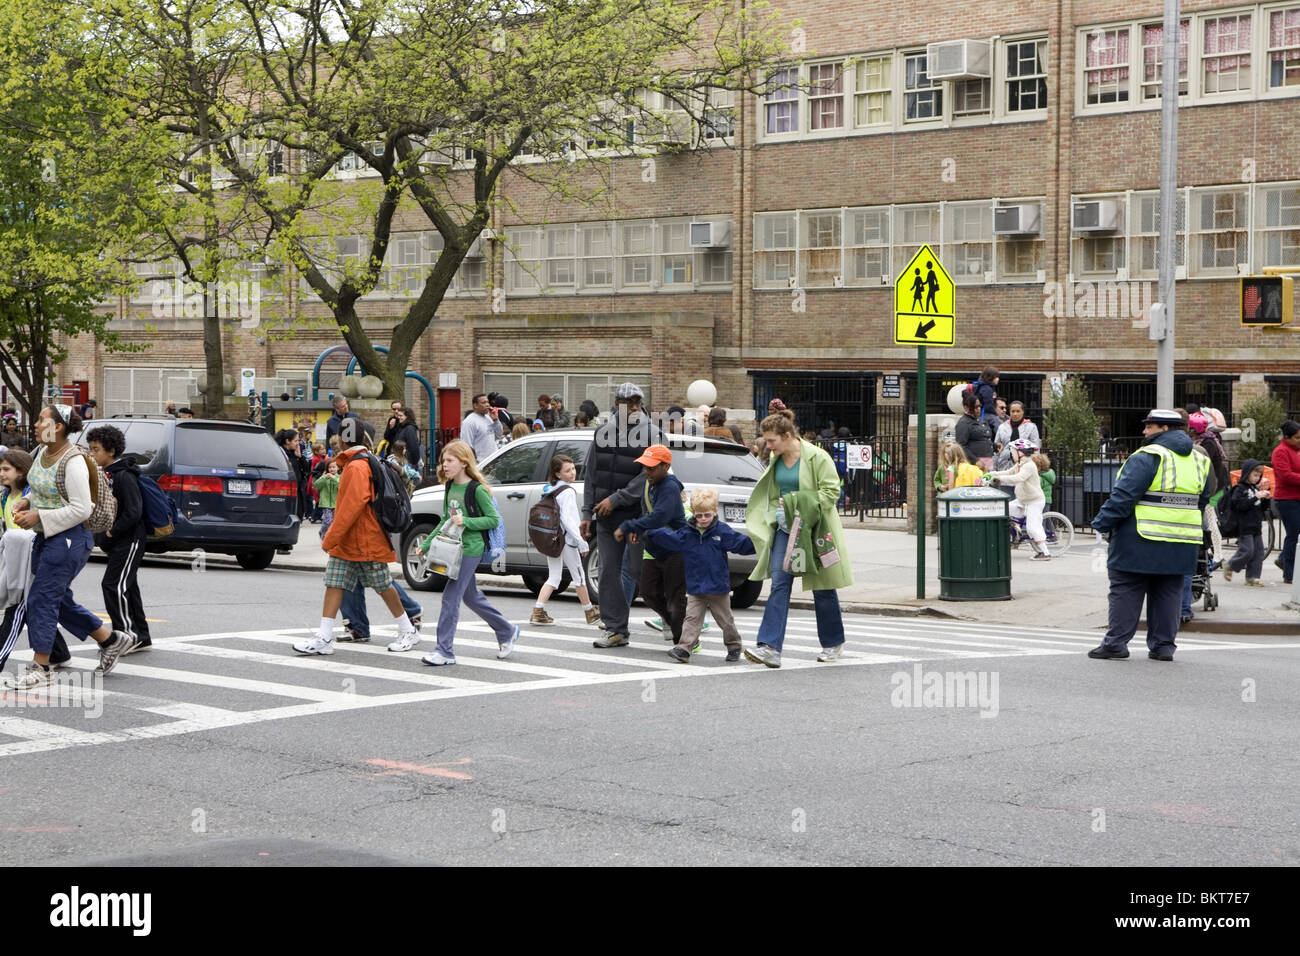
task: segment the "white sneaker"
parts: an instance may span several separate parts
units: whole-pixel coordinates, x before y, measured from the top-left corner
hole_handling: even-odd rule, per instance
[[[432,666],[439,666],[456,664],[454,657],[450,658],[444,656],[436,650],[431,653],[421,658],[422,663]]]
[[[497,658],[502,659],[508,658],[514,649],[517,641],[520,635],[520,629],[516,626],[513,633],[509,639],[505,642],[500,643]]]
[[[297,653],[307,655],[332,655],[334,651],[334,638],[324,639],[315,634],[311,639],[294,643],[293,648]]]
[[[7,688],[20,691],[35,689],[50,685],[53,681],[52,669],[48,667],[42,667],[33,662],[28,664],[26,670],[21,674],[9,676],[5,684]]]
[[[845,644],[841,644],[827,648],[823,648],[817,659],[820,662],[832,662],[841,659]]]
[[[419,643],[420,639],[419,633],[413,629],[399,635],[398,638],[387,646],[387,650],[393,652],[403,652],[411,650]]]

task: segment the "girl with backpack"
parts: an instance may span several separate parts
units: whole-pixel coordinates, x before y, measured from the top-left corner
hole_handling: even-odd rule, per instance
[[[444,484],[444,515],[438,526],[422,541],[417,550],[422,555],[428,552],[435,538],[449,523],[462,529],[462,560],[457,578],[448,580],[443,591],[438,623],[436,650],[422,658],[423,663],[433,666],[456,664],[453,644],[462,602],[493,628],[498,642],[498,659],[506,659],[512,652],[519,636],[519,628],[512,625],[477,588],[476,571],[487,545],[487,531],[497,526],[501,519],[493,499],[491,487],[479,471],[473,450],[464,440],[451,441],[444,449],[438,470],[438,480]]]
[[[580,534],[580,513],[577,488],[572,484],[576,479],[576,465],[570,457],[557,454],[550,462],[547,481],[542,490],[543,498],[551,496],[559,507],[561,528],[564,536],[564,548],[558,556],[547,556],[548,578],[539,592],[529,623],[536,625],[554,625],[554,620],[545,612],[545,605],[560,583],[563,571],[567,566],[588,625],[599,625],[601,621],[599,608],[591,602],[583,573],[582,556],[589,551],[589,544]]]
[[[38,531],[33,547],[34,578],[27,597],[27,626],[34,659],[25,672],[9,683],[14,690],[30,690],[52,683],[51,658],[59,626],[81,640],[92,637],[99,646],[99,673],[108,674],[122,655],[137,645],[132,635],[108,628],[100,619],[76,602],[70,585],[86,563],[94,541],[88,526],[105,517],[96,514],[101,494],[107,491],[107,479],[86,456],[69,441],[68,435],[80,432],[83,424],[70,405],[58,404],[45,407],[37,418],[36,433],[42,445],[28,473],[31,497],[19,500],[14,507],[14,521],[22,528]]]

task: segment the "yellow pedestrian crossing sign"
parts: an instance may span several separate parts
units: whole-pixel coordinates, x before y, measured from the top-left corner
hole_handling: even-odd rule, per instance
[[[916,345],[953,346],[955,342],[955,284],[929,245],[924,244],[898,276],[895,283],[895,321],[894,342],[900,345]]]

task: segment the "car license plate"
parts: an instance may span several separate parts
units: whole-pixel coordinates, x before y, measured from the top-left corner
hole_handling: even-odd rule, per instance
[[[724,520],[729,523],[744,523],[746,519],[746,505],[724,505]]]
[[[236,494],[243,494],[247,495],[252,493],[252,485],[250,480],[240,479],[228,479],[226,487],[227,493]]]

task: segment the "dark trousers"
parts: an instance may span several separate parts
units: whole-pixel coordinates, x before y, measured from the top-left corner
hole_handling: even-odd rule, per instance
[[[623,567],[625,552],[629,571],[635,581],[640,578],[642,545],[630,545],[626,540],[618,541],[613,537],[618,525],[612,522],[597,521],[596,525],[600,572],[598,584],[599,602],[603,626],[609,632],[624,634],[629,633],[629,602],[622,584]]]
[[[81,526],[47,537],[37,535],[33,545],[33,567],[35,575],[27,600],[27,626],[30,646],[35,653],[49,653],[52,661],[66,660],[69,655],[59,628],[64,628],[79,640],[85,640],[104,624],[100,619],[75,601],[70,585],[83,568],[93,545],[92,534]]]
[[[684,560],[681,553],[674,553],[663,559],[643,558],[640,582],[641,586],[641,595],[646,604],[658,613],[664,622],[665,628],[671,630],[675,642],[680,642],[686,610],[686,591],[684,573]]]
[[[1283,563],[1283,577],[1288,581],[1292,580],[1297,556],[1297,542],[1300,538],[1300,500],[1275,500],[1274,503],[1283,525],[1284,533],[1280,556]]]
[[[132,634],[144,645],[152,643],[138,584],[138,573],[144,553],[144,535],[136,535],[130,540],[117,543],[107,554],[107,565],[101,584],[104,601],[114,629]]]
[[[1245,569],[1247,580],[1257,580],[1261,577],[1265,553],[1265,549],[1261,534],[1238,535],[1238,550],[1228,562],[1226,567],[1235,573]]]
[[[1147,642],[1149,650],[1173,652],[1175,648],[1175,639],[1180,623],[1180,610],[1184,579],[1184,575],[1152,575],[1112,570],[1108,572],[1110,581],[1108,629],[1103,644],[1112,649],[1124,649],[1135,634],[1141,615],[1144,599],[1147,606]]]

